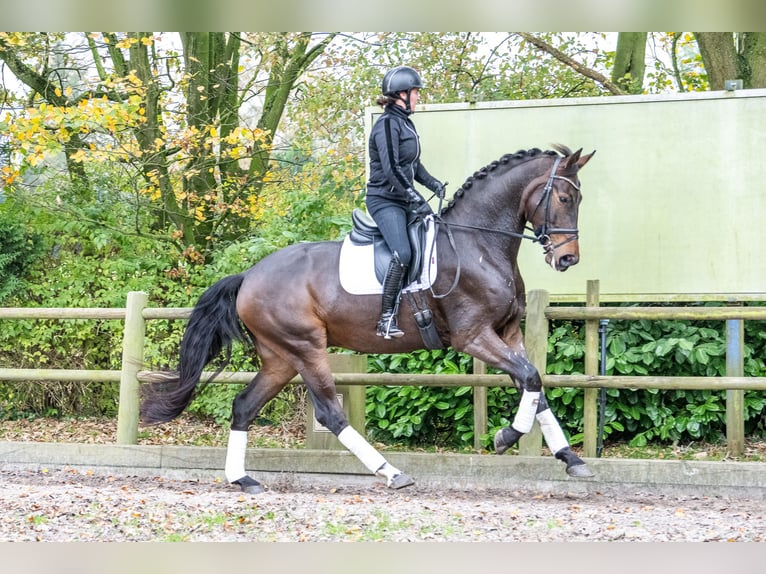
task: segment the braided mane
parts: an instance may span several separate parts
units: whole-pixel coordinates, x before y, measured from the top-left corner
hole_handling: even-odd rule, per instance
[[[462,185],[455,193],[453,197],[443,209],[442,213],[446,212],[456,204],[475,183],[480,182],[492,174],[498,168],[504,166],[509,166],[509,170],[520,164],[544,155],[551,156],[555,156],[560,153],[565,156],[571,155],[571,150],[566,146],[559,144],[553,144],[553,150],[542,151],[538,148],[534,148],[527,150],[520,150],[515,153],[510,154],[506,154],[470,175]]]

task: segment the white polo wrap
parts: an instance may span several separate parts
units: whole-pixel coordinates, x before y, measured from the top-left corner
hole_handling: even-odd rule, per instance
[[[231,430],[229,435],[226,459],[225,468],[225,474],[226,478],[230,483],[240,479],[246,475],[245,466],[245,459],[248,436],[247,431],[241,431]]]
[[[522,397],[520,403],[517,413],[512,424],[513,428],[522,433],[528,433],[532,428],[535,418],[540,395],[540,392],[535,392],[523,391]]]
[[[569,446],[562,429],[550,408],[549,408],[537,414],[537,419],[541,429],[544,438],[551,452],[555,455],[562,448]]]

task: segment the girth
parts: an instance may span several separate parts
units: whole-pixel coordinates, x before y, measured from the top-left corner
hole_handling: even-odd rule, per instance
[[[374,264],[376,277],[382,283],[392,257],[392,253],[372,217],[363,210],[357,208],[352,211],[352,220],[353,226],[349,236],[350,241],[357,245],[374,245]],[[421,274],[424,257],[426,230],[423,219],[419,217],[410,217],[407,228],[412,254],[411,262],[405,284],[409,284],[418,280]]]

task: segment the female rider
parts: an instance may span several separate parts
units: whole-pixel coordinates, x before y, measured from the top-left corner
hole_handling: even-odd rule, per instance
[[[444,185],[428,173],[420,161],[420,146],[418,134],[410,117],[414,112],[423,83],[418,73],[412,67],[400,66],[387,71],[382,82],[382,94],[376,102],[384,108],[383,113],[376,121],[371,131],[369,142],[370,171],[367,184],[366,203],[367,210],[375,221],[393,255],[383,283],[383,292],[381,313],[377,326],[377,335],[388,339],[405,335],[397,326],[398,301],[411,260],[411,251],[407,229],[409,214],[414,211],[423,215],[432,212],[426,201],[414,188],[414,181],[420,183],[440,197],[444,197]]]

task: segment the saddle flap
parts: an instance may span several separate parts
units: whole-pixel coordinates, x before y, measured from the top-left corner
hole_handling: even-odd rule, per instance
[[[350,241],[356,245],[374,245],[374,265],[377,278],[382,283],[392,257],[391,252],[373,218],[368,213],[356,207],[351,213],[353,226],[349,236]],[[408,235],[412,252],[412,256],[407,278],[407,284],[418,280],[421,274],[424,257],[424,245],[426,234],[426,226],[424,220],[418,217],[410,220],[408,224]]]

